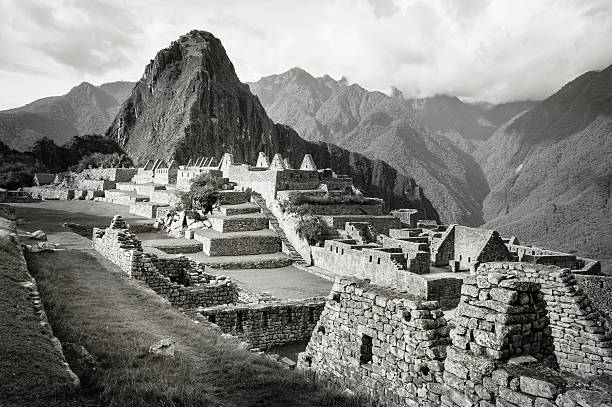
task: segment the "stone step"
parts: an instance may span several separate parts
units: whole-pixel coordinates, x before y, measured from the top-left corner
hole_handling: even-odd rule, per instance
[[[227,205],[233,205],[247,203],[250,198],[250,194],[247,192],[238,191],[234,190],[224,190],[219,192],[220,196],[220,203]]]
[[[160,250],[168,254],[191,253],[201,253],[202,249],[202,243],[198,241],[181,238],[177,238],[175,239],[160,239],[142,240],[142,247],[152,247]]]
[[[251,203],[242,203],[244,204],[230,205],[223,205],[217,210],[222,214],[228,216],[239,215],[253,213],[260,213],[261,211],[259,206]]]
[[[157,202],[134,202],[130,204],[130,213],[151,219],[154,219],[158,217],[157,212],[158,208],[166,207],[170,205]]]
[[[134,191],[136,190],[136,186],[137,184],[130,182],[117,182],[116,184],[116,188],[117,190],[128,191]]]
[[[118,204],[127,205],[138,202],[145,202],[149,200],[149,196],[137,194],[136,191],[124,190],[119,190],[114,189],[105,191],[105,196],[110,202]]]
[[[218,269],[249,269],[272,268],[277,268],[289,266],[293,263],[293,259],[285,254],[280,252],[267,254],[232,256],[208,256],[202,252],[197,253],[185,254],[188,258],[206,266]]]
[[[151,201],[153,201],[170,205],[177,205],[180,201],[179,192],[172,190],[152,190],[149,195]]]
[[[260,254],[267,254],[281,251],[281,239],[275,232],[269,229],[254,231],[222,233],[211,229],[199,229],[194,231],[194,239],[203,243],[203,252],[209,256],[230,256]]]
[[[165,186],[160,184],[148,183],[144,183],[146,184],[137,184],[135,185],[135,189],[138,194],[150,196],[150,194],[154,191],[161,190],[165,190]]]
[[[268,227],[268,219],[263,213],[252,213],[248,214],[234,215],[229,216],[218,214],[208,216],[208,219],[211,223],[213,229],[221,233],[247,231],[255,231],[269,228]]]

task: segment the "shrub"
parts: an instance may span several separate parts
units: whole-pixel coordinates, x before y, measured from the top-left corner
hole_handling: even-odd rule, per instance
[[[326,229],[326,225],[322,219],[318,216],[306,215],[308,216],[301,216],[298,221],[296,228],[296,231],[299,237],[307,241],[309,245],[321,245],[324,241],[323,236]]]
[[[187,211],[202,210],[206,212],[212,211],[214,204],[218,202],[220,197],[219,190],[223,188],[225,182],[222,178],[214,177],[207,173],[204,173],[193,179],[189,192],[183,192],[179,194],[180,202],[180,208]]]

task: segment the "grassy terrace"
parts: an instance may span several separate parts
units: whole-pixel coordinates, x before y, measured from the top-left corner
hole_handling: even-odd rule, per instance
[[[12,218],[12,213],[0,204],[0,385],[0,406],[26,406],[30,407],[77,406],[87,405],[87,401],[79,395],[72,394],[70,378],[61,364],[61,354],[55,350],[49,339],[48,333],[41,329],[40,320],[35,314],[31,303],[28,298],[29,291],[20,284],[29,280],[27,269],[19,248],[11,238],[12,226],[7,219]]]
[[[43,301],[56,336],[63,342],[73,342],[83,346],[99,360],[96,369],[79,366],[68,359],[82,382],[83,395],[96,404],[111,406],[352,406],[364,405],[358,401],[346,399],[337,392],[296,372],[281,369],[273,362],[238,349],[210,328],[195,324],[149,289],[117,272],[111,263],[90,250],[69,250],[61,252],[38,254],[27,254],[26,258],[30,272],[37,280]],[[176,340],[178,353],[174,358],[148,354],[148,347],[163,337]]]

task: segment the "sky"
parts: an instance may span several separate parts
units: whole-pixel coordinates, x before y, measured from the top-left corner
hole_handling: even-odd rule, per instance
[[[612,64],[612,1],[606,0],[229,0],[0,0],[0,109],[16,107],[42,97],[63,94],[83,81],[98,84],[120,80],[136,81],[141,77],[145,66],[158,51],[192,29],[208,30],[220,38],[242,82],[251,81],[298,66],[317,76],[328,74],[337,79],[343,77],[368,89],[390,93],[392,87],[398,88],[407,97],[425,97],[440,94],[454,95],[468,101],[487,101],[495,103],[518,100],[538,100],[549,96],[570,80],[589,70],[600,70]]]

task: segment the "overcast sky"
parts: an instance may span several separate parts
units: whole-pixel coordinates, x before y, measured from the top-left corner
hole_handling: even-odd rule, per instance
[[[559,89],[563,84],[588,70],[598,70],[612,64],[612,1],[608,0],[361,0],[280,1],[230,0],[0,0],[0,109],[19,106],[41,97],[62,94],[82,81],[98,84],[118,80],[136,81],[157,51],[191,29],[206,29],[221,39],[242,81],[251,81],[298,66],[317,76],[328,74],[337,79],[342,76],[371,90],[389,91],[394,85],[407,96],[429,96],[443,93],[456,95],[464,99],[496,102],[544,98]]]

